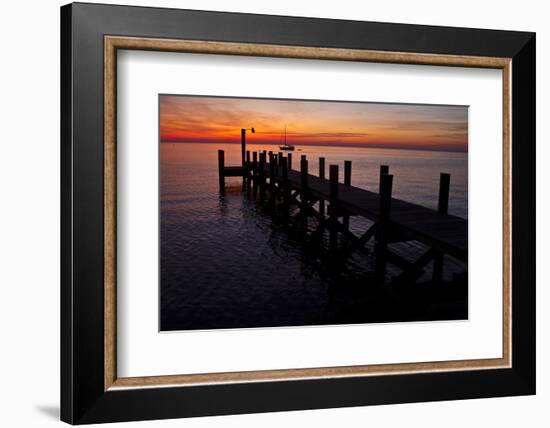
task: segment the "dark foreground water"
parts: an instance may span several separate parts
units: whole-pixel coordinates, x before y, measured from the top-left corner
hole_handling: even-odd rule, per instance
[[[333,269],[313,251],[302,245],[300,238],[287,223],[277,221],[252,199],[242,194],[242,179],[227,180],[226,192],[221,195],[218,189],[217,164],[217,149],[226,149],[226,164],[238,164],[240,157],[240,145],[162,143],[161,148],[161,200],[160,211],[161,233],[161,291],[160,308],[161,330],[262,327],[467,318],[467,297],[462,289],[438,298],[439,291],[426,286],[399,292],[390,288],[379,289],[373,286],[368,272],[372,261],[368,256],[355,256],[345,266]],[[302,146],[302,151],[293,152],[296,166],[300,154],[308,154],[312,174],[317,171],[316,157],[325,156],[328,164],[340,162],[342,171],[344,159],[353,159],[353,185],[370,189],[378,187],[378,169],[380,164],[388,164],[394,176],[394,196],[431,207],[436,207],[439,172],[451,173],[450,213],[467,218],[467,154],[369,149],[358,149]],[[353,218],[351,227],[360,233],[369,226],[368,222]],[[467,268],[454,266],[455,271]]]

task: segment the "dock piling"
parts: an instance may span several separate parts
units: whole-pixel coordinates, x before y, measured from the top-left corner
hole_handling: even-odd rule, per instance
[[[349,186],[351,186],[352,163],[352,161],[350,160],[346,160],[344,163],[344,185]],[[349,225],[350,217],[348,214],[344,214],[343,217],[343,224],[346,229],[349,229]]]
[[[439,197],[438,202],[438,210],[439,214],[446,215],[448,212],[448,206],[450,183],[450,174],[446,173],[441,173],[440,176]]]
[[[288,181],[288,159],[283,157],[281,161],[282,188],[283,206],[285,216],[288,215],[288,211],[290,204],[290,187]]]
[[[319,161],[319,178],[324,179],[325,177],[325,158],[320,156]],[[325,213],[325,202],[322,198],[319,202],[319,212],[323,217]]]
[[[329,198],[330,203],[329,210],[330,225],[329,230],[329,248],[331,252],[336,252],[338,248],[337,224],[338,187],[339,183],[339,169],[338,165],[329,165],[329,179],[330,183]]]
[[[218,160],[219,180],[219,185],[220,191],[224,189],[225,185],[225,178],[224,173],[225,163],[224,154],[224,150],[218,150]]]
[[[249,150],[247,150],[246,153],[246,161],[245,165],[243,169],[243,181],[246,181],[246,185],[248,189],[250,182],[251,159],[251,154]]]
[[[308,180],[308,163],[307,159],[303,158],[302,157],[301,164],[301,181],[302,193],[306,193],[307,192]]]
[[[257,173],[258,152],[253,152],[252,157],[252,168],[253,178]]]
[[[253,195],[255,199],[257,195],[258,181],[258,154],[255,150],[252,154],[252,172],[251,176],[253,187]]]
[[[351,186],[352,163],[352,161],[350,160],[346,160],[344,163],[344,184],[347,186]]]
[[[381,165],[380,168],[379,188],[379,192],[380,194],[382,193],[381,189],[382,183],[382,176],[386,174],[389,174],[389,166],[387,165]]]
[[[378,227],[375,236],[375,276],[379,282],[384,282],[386,270],[386,256],[388,236],[388,225],[390,216],[392,193],[393,175],[387,174],[381,174],[380,181],[380,191]]]
[[[448,206],[450,183],[450,174],[446,173],[441,173],[440,176],[439,195],[438,200],[438,213],[441,215],[448,215]],[[441,282],[443,276],[444,258],[444,254],[439,251],[435,251],[433,263],[433,267],[432,278],[434,282]]]
[[[301,166],[300,171],[300,184],[301,190],[300,194],[301,208],[300,212],[302,223],[302,228],[304,232],[307,231],[308,219],[308,170],[308,162],[304,155],[302,155],[300,166]]]
[[[265,197],[265,171],[266,155],[265,151],[264,151],[260,153],[259,158],[258,179],[260,191],[260,201],[263,201]]]
[[[289,171],[290,170],[292,169],[292,153],[289,153],[288,156],[288,163],[287,167]]]
[[[242,128],[241,131],[241,149],[242,165],[243,169],[245,166],[245,161],[246,141],[246,129]]]
[[[270,199],[270,203],[274,203],[275,199],[275,171],[276,167],[275,162],[275,157],[272,152],[269,152],[269,183]]]

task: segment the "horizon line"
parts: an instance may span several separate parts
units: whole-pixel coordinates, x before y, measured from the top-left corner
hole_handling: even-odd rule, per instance
[[[468,153],[468,146],[464,149],[453,147],[440,147],[436,148],[424,147],[421,146],[417,147],[401,146],[397,145],[389,146],[381,143],[363,144],[337,143],[318,142],[316,143],[308,143],[294,144],[295,147],[304,146],[342,147],[355,148],[371,148],[397,150],[407,150],[430,151],[443,152],[464,153]],[[159,139],[160,143],[167,143],[182,144],[186,143],[209,144],[231,144],[240,145],[241,141],[201,141],[185,139],[163,139]],[[246,145],[280,145],[280,142],[250,142]]]

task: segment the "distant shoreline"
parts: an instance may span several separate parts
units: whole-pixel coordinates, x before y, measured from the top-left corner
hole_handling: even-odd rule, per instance
[[[457,153],[468,153],[468,150],[438,148],[438,149],[418,147],[408,147],[404,146],[400,147],[394,146],[386,146],[381,144],[365,145],[357,145],[341,143],[336,144],[324,143],[307,143],[295,144],[296,147],[305,146],[313,147],[317,146],[328,147],[338,147],[374,149],[402,150],[423,151]],[[161,143],[184,144],[188,143],[199,144],[229,144],[240,145],[240,142],[228,141],[223,142],[217,141],[202,141],[180,140],[160,140]],[[248,145],[273,145],[277,146],[281,144],[278,142],[269,143],[265,142],[259,143],[249,142]]]

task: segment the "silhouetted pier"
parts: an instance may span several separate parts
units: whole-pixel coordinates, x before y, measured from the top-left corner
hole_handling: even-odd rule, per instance
[[[316,218],[318,227],[307,235],[309,239],[317,239],[327,230],[329,237],[328,251],[340,257],[345,257],[357,251],[368,252],[365,244],[374,239],[374,273],[382,282],[385,275],[387,262],[396,266],[402,271],[393,282],[415,282],[424,272],[424,267],[433,261],[433,281],[442,281],[445,253],[467,264],[468,252],[468,221],[448,213],[450,174],[440,174],[439,201],[437,210],[392,197],[393,175],[389,173],[389,165],[380,165],[379,189],[367,190],[352,185],[352,161],[344,161],[343,183],[339,181],[339,165],[329,165],[327,180],[325,158],[318,158],[318,176],[310,173],[310,163],[304,154],[298,161],[299,169],[293,169],[292,154],[257,152],[246,151],[241,166],[225,166],[225,154],[221,149],[218,153],[220,190],[225,187],[225,177],[243,177],[246,188],[253,191],[256,197],[287,212],[292,205],[299,208],[299,218],[306,234],[308,229],[308,218]],[[416,260],[410,261],[390,250],[389,244],[406,241],[417,241],[423,243],[427,248]],[[351,216],[363,216],[374,223],[359,236],[351,232],[349,225]]]

